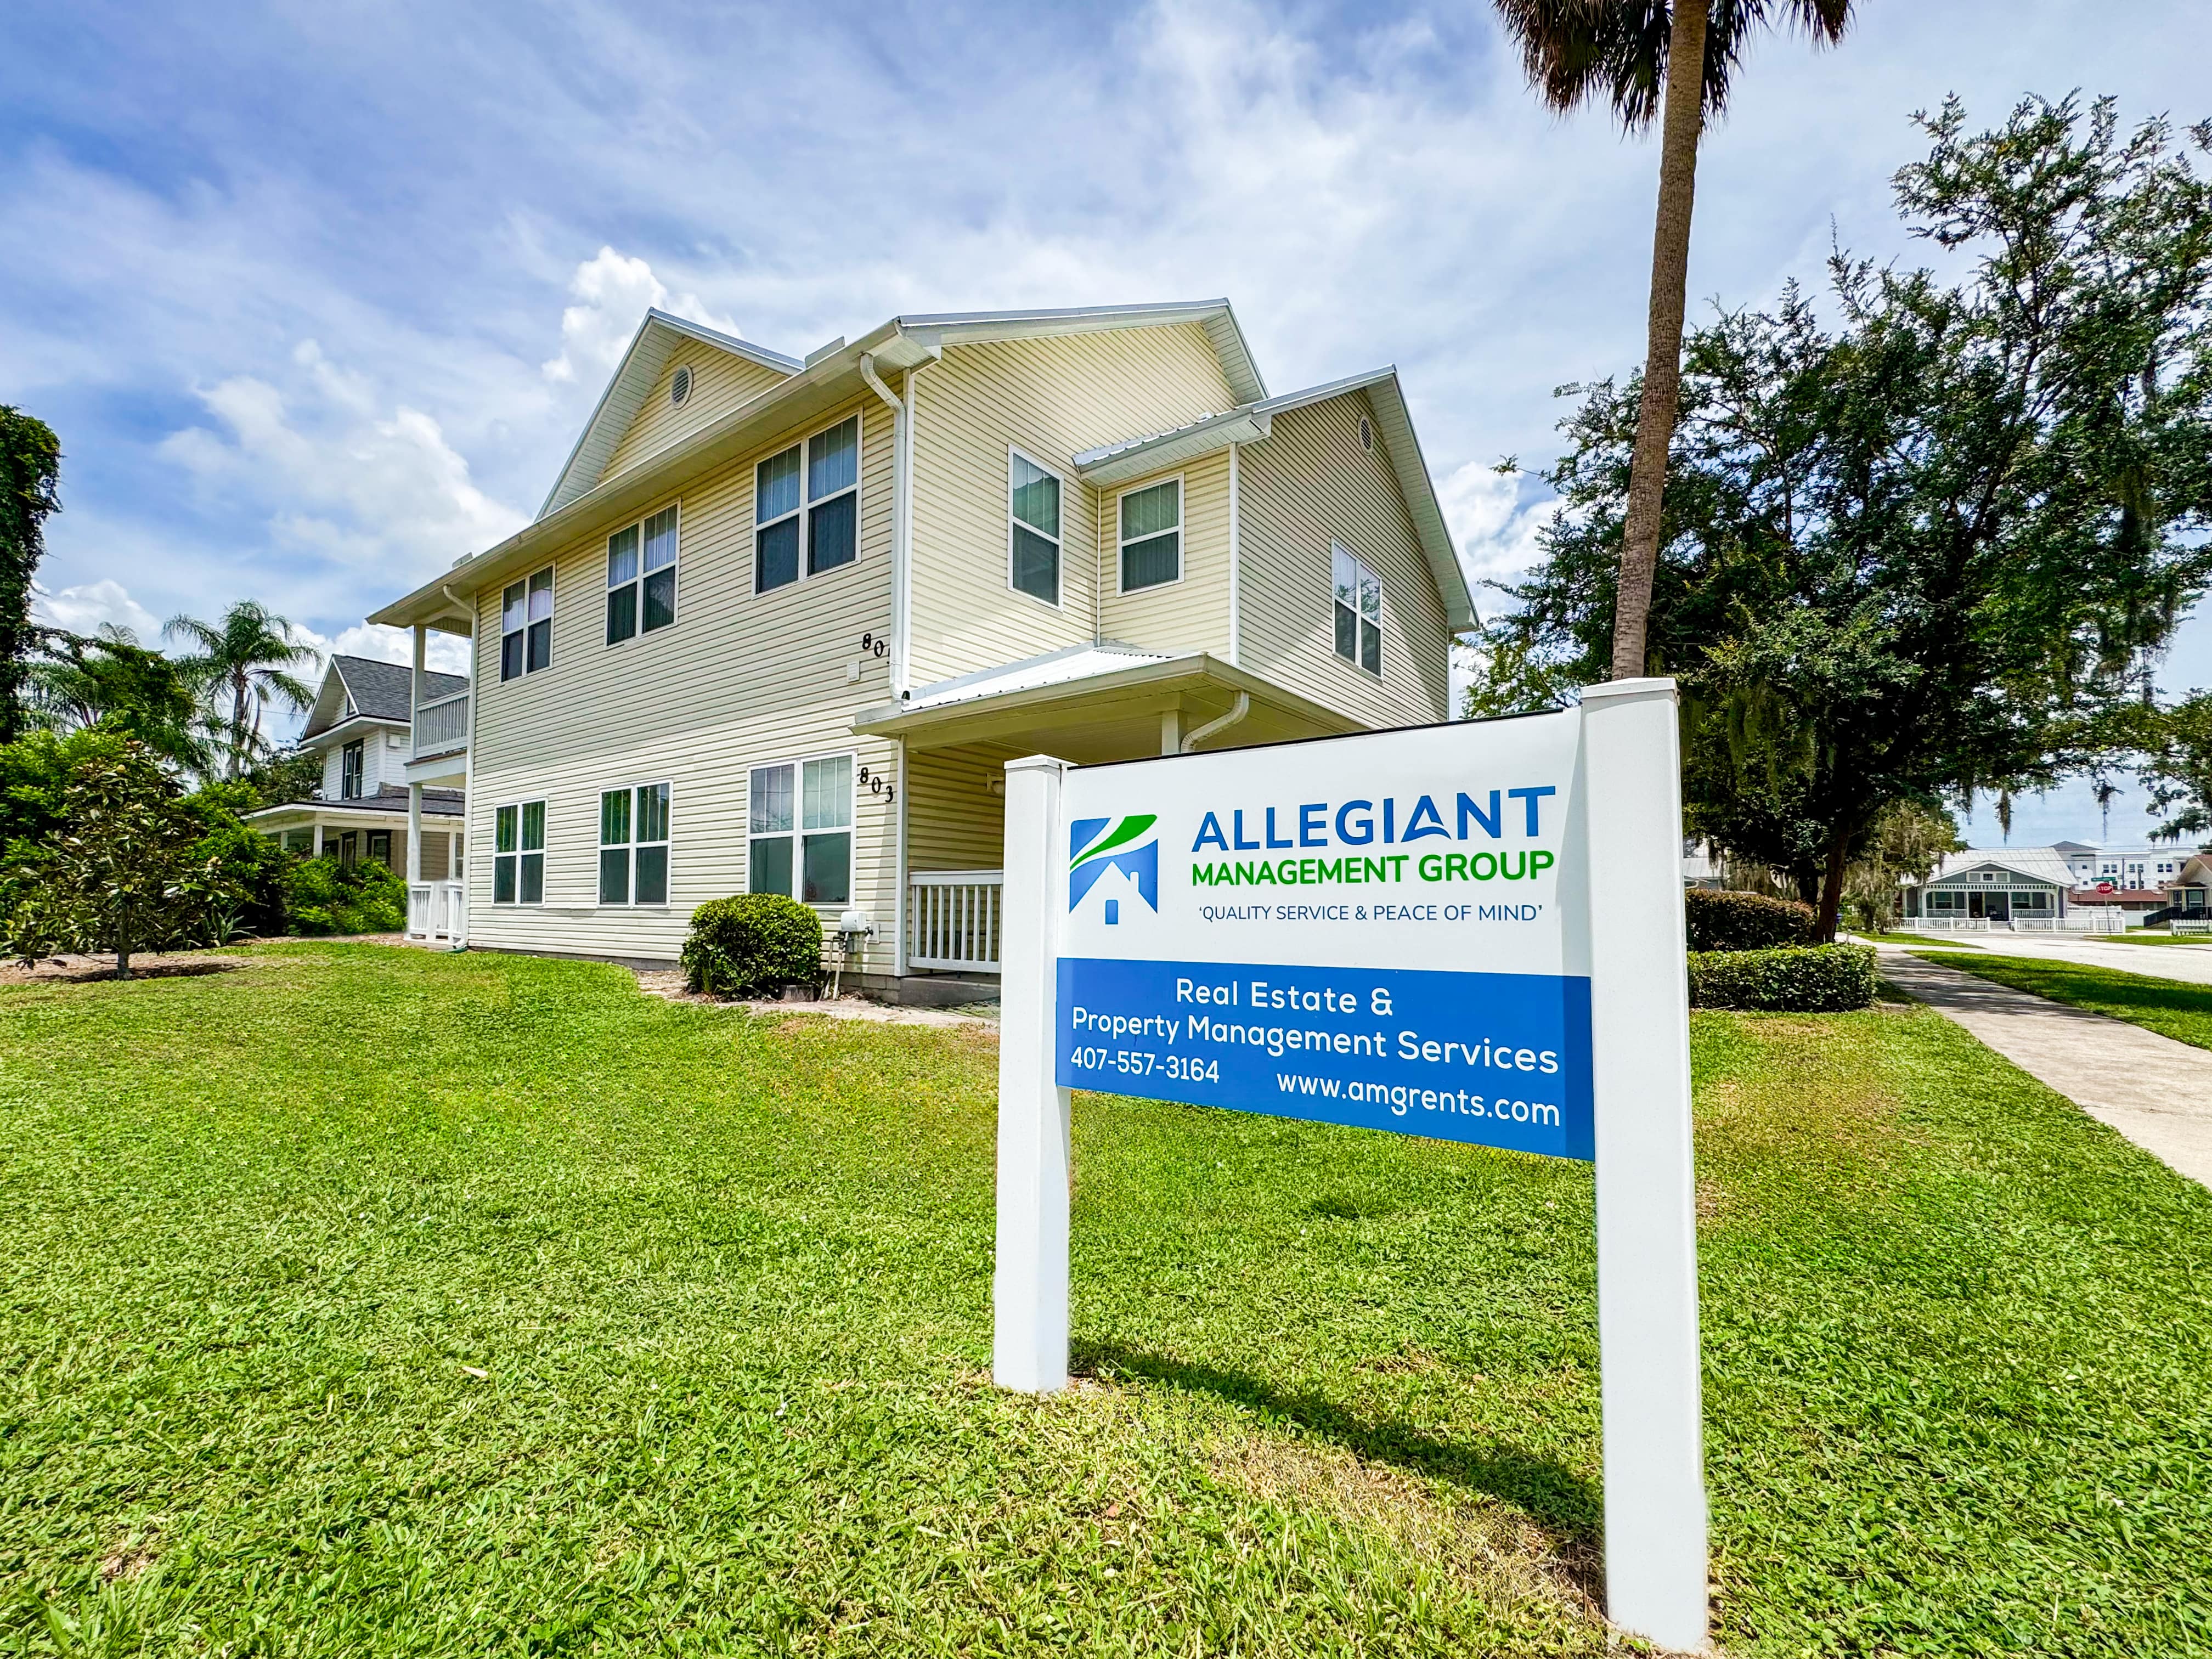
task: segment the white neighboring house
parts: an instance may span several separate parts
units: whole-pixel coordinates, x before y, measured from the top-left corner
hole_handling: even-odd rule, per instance
[[[2161,888],[2172,882],[2185,856],[2172,849],[2101,849],[2073,842],[2047,847],[1967,850],[1946,855],[1924,883],[1906,884],[1902,891],[1907,926],[1935,931],[2122,931],[2170,902]]]
[[[459,888],[465,876],[465,799],[459,769],[465,763],[468,680],[463,676],[420,672],[421,696],[416,695],[416,670],[377,659],[341,655],[331,659],[303,730],[301,746],[318,751],[323,760],[323,781],[311,799],[272,805],[246,815],[247,824],[301,856],[331,855],[345,865],[373,860],[411,881],[453,889],[458,922]],[[424,732],[416,731],[418,702]],[[438,732],[451,739],[441,750]],[[441,933],[458,938],[457,927]]]

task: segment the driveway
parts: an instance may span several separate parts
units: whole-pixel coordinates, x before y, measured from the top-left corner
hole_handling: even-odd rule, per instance
[[[2112,1018],[2006,988],[1912,956],[1897,946],[1879,946],[1881,972],[1894,985],[1958,1023],[1978,1039],[2178,1171],[2212,1188],[2212,1052]],[[2180,947],[2137,947],[2133,957],[2194,956]]]
[[[1928,949],[1973,948],[2003,955],[2057,961],[2170,979],[2188,983],[2212,985],[2212,945],[2133,945],[2098,937],[2030,933],[1990,933],[1929,936]]]

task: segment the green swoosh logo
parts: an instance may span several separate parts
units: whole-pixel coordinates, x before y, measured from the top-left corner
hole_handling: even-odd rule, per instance
[[[1070,869],[1103,855],[1141,836],[1157,823],[1157,815],[1138,815],[1124,818],[1118,827],[1071,862]]]

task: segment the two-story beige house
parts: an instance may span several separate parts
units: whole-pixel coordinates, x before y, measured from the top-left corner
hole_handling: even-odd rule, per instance
[[[465,785],[470,827],[464,931],[475,946],[670,963],[696,904],[743,890],[785,891],[819,908],[830,928],[857,910],[872,929],[853,961],[871,985],[918,1000],[996,969],[1004,762],[1040,751],[1085,763],[1447,720],[1449,645],[1476,617],[1392,368],[1290,394],[1269,396],[1227,302],[902,317],[796,360],[655,312],[648,314],[534,523],[374,615],[417,634],[436,628],[473,638],[473,689],[464,738],[408,765],[410,787]]]

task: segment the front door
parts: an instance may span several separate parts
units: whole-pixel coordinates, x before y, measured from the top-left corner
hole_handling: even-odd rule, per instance
[[[1986,895],[1985,915],[1992,923],[2008,923],[2010,895],[2007,892],[1998,891]]]

